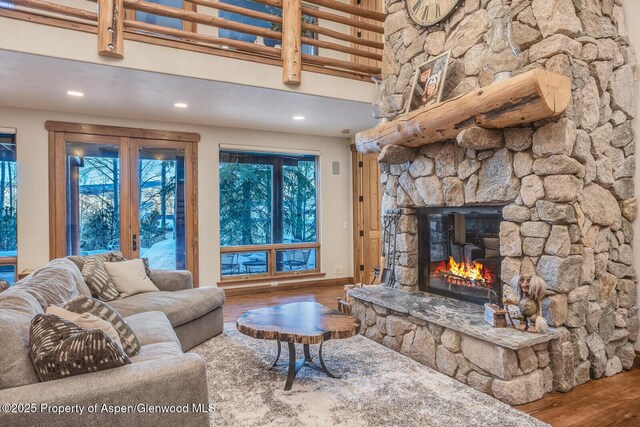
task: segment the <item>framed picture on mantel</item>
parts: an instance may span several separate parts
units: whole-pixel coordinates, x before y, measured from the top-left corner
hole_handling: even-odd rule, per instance
[[[441,99],[447,72],[450,55],[450,50],[433,59],[417,66],[413,78],[413,83],[411,92],[405,110],[406,113],[427,105],[431,105],[439,103]]]

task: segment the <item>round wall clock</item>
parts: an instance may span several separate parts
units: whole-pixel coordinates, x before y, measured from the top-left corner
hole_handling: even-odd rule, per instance
[[[450,15],[463,0],[406,0],[406,5],[409,15],[414,22],[422,26],[432,26],[438,24]]]

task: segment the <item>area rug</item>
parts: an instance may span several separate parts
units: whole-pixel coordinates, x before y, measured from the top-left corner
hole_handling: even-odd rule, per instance
[[[328,341],[322,348],[328,370],[343,376],[339,379],[332,379],[312,369],[304,368],[299,372],[290,391],[283,391],[286,378],[286,366],[268,370],[276,355],[277,347],[275,342],[254,339],[240,334],[233,323],[226,323],[223,334],[213,338],[191,350],[206,360],[210,402],[216,409],[211,415],[212,426],[472,426],[544,426],[547,425],[497,400],[360,335],[346,340]],[[288,355],[284,346],[281,361],[287,362]],[[318,346],[312,346],[311,353],[315,360]]]

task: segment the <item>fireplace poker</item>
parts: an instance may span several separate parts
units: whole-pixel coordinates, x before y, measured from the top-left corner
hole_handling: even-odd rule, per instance
[[[395,283],[395,277],[396,255],[397,229],[397,227],[400,217],[400,213],[393,213],[391,219],[393,226],[393,239],[392,260],[391,275],[389,283],[386,285],[390,286]]]
[[[388,260],[389,250],[387,242],[389,241],[389,232],[388,228],[390,223],[390,219],[387,214],[383,214],[382,247],[382,255],[380,259],[381,268],[380,279],[381,283],[387,283],[389,274],[388,264]]]

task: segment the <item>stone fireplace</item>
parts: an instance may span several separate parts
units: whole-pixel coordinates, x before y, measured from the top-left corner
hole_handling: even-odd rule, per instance
[[[469,128],[454,140],[410,148],[388,145],[380,153],[382,196],[382,210],[403,209],[398,229],[395,289],[377,288],[352,290],[354,312],[363,322],[362,334],[510,404],[530,402],[552,391],[567,392],[577,385],[631,368],[640,324],[636,304],[637,280],[632,261],[633,222],[638,212],[634,195],[635,143],[631,123],[635,110],[632,88],[637,57],[628,42],[619,0],[517,0],[512,2],[514,36],[528,64],[521,70],[545,69],[571,78],[573,99],[563,115],[524,126],[501,129]],[[444,100],[490,84],[482,63],[488,27],[487,0],[466,0],[441,27],[429,30],[411,24],[403,1],[387,0],[383,75],[401,105],[407,99],[415,66],[450,49],[452,58],[444,92]],[[480,301],[486,298],[487,281],[448,283],[459,278],[449,273],[449,255],[455,263],[479,261],[502,290],[518,274],[538,274],[549,284],[542,311],[552,329],[548,334],[521,333],[511,329],[495,329],[483,322]],[[476,229],[481,220],[463,215],[482,212],[490,206],[500,224]],[[456,287],[468,292],[447,292]]]
[[[417,208],[418,234],[418,286],[420,290],[480,304],[485,303],[490,297],[494,302],[502,296],[502,285],[500,277],[501,263],[499,237],[500,223],[502,219],[502,207],[461,207],[457,208]]]

